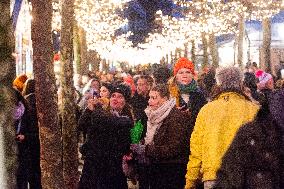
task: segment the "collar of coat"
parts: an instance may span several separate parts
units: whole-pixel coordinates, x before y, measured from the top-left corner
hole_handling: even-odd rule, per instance
[[[216,100],[223,97],[225,94],[230,93],[235,94],[241,97],[242,98],[246,99],[247,100],[251,101],[249,97],[244,94],[241,90],[233,89],[227,89],[229,90],[225,90],[221,91],[214,96],[213,99],[214,100]]]
[[[171,78],[168,82],[169,87],[169,91],[171,96],[172,97],[176,99],[176,106],[179,107],[180,105],[180,93],[179,88],[176,82],[175,77]],[[198,86],[196,91],[200,91],[199,90]]]

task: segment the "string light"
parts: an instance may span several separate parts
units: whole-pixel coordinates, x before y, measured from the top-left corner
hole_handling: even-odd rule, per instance
[[[86,38],[88,50],[96,50],[102,58],[112,61],[119,62],[128,62],[131,64],[141,64],[158,62],[163,57],[178,48],[182,48],[184,44],[192,40],[199,41],[202,33],[218,35],[233,33],[238,33],[237,27],[240,17],[255,19],[262,19],[273,15],[279,12],[281,3],[270,0],[251,3],[250,6],[244,4],[239,1],[227,2],[223,0],[195,0],[191,1],[183,0],[177,0],[174,2],[180,6],[179,10],[173,11],[182,11],[183,18],[177,18],[170,16],[164,16],[161,11],[157,11],[155,23],[162,26],[147,37],[145,42],[134,47],[129,38],[132,34],[128,29],[128,20],[122,16],[124,8],[127,8],[127,3],[131,0],[75,0],[75,17],[79,24],[86,32]],[[61,21],[61,17],[56,17],[58,21]],[[119,36],[118,33],[124,33]]]
[[[127,26],[128,20],[121,17],[120,14],[126,6],[127,0],[123,1],[116,0],[108,1],[110,0],[96,1],[85,0],[79,1],[75,1],[75,17],[81,27],[85,29],[87,42],[88,50],[96,50],[102,58],[113,61],[120,62],[129,62],[132,64],[143,64],[159,62],[161,58],[178,47],[184,44],[183,39],[176,40],[175,36],[156,33],[149,34],[149,36],[144,44],[139,44],[135,47],[133,47],[133,43],[127,39],[132,35],[132,32],[128,32],[122,35],[117,36],[115,32],[119,29]]]
[[[251,11],[252,9],[251,17],[250,15],[249,19],[254,20],[260,20],[260,21],[267,18],[271,18],[274,15],[280,12],[283,1],[277,0],[258,0],[260,1],[252,2]]]
[[[61,10],[61,5],[62,5],[61,1],[56,1],[58,2],[52,2],[53,11],[52,20],[52,30],[56,31],[60,31],[61,29],[61,12],[60,14]]]
[[[201,33],[212,34],[216,35],[216,36],[229,33],[235,33],[237,24],[240,16],[242,16],[246,13],[247,7],[243,6],[240,2],[228,2],[224,3],[224,1],[220,0],[210,0],[206,1],[175,1],[180,3],[184,10],[185,19],[182,20],[182,24],[180,22],[180,20],[172,21],[170,25],[191,25],[187,30],[191,31],[199,37]]]

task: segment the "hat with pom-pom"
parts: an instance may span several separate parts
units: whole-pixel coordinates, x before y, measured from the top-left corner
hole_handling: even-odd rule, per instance
[[[271,79],[273,79],[272,75],[263,71],[264,70],[257,70],[255,74],[258,79],[260,84],[265,84]]]

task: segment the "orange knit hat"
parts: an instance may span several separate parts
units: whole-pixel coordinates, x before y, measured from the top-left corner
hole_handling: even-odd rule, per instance
[[[186,58],[182,57],[181,59],[180,57],[174,66],[174,75],[176,75],[178,71],[182,68],[186,68],[190,70],[193,75],[194,73],[194,65],[191,61]]]
[[[13,86],[17,88],[20,92],[23,90],[24,84],[28,78],[25,74],[20,74],[22,75],[17,76],[15,80],[13,82]]]

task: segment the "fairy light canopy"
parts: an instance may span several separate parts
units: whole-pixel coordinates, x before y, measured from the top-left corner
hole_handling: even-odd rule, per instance
[[[127,0],[123,1],[115,0],[117,1],[102,0],[104,1],[77,0],[75,3],[75,16],[78,23],[86,32],[87,44],[89,50],[95,50],[99,53],[101,57],[112,61],[116,61],[120,62],[124,61],[131,62],[131,64],[139,64],[159,62],[161,58],[170,52],[175,50],[175,49],[182,44],[176,42],[181,36],[177,36],[163,35],[159,29],[154,29],[152,33],[148,34],[144,43],[140,43],[134,46],[133,43],[129,38],[133,35],[132,31],[128,29],[128,19],[123,16],[123,9],[127,8]],[[124,30],[121,35],[117,35],[118,28]],[[157,20],[157,24],[159,24],[160,20]]]
[[[254,20],[258,20],[262,21],[264,19],[273,17],[276,14],[280,12],[281,8],[283,3],[282,0],[260,0],[256,1],[252,1],[250,4],[248,2],[249,8],[249,9],[251,12],[251,13],[248,18],[249,19]]]
[[[216,36],[224,34],[232,33],[236,33],[237,29],[236,27],[238,23],[240,16],[246,16],[247,7],[241,3],[237,1],[232,1],[216,0],[200,1],[194,0],[192,1],[184,0],[182,1],[175,1],[180,3],[184,8],[184,13],[187,17],[183,21],[186,25],[190,24],[191,26],[189,30],[196,34],[200,36],[201,33],[212,34],[216,35]],[[177,19],[173,25],[177,25],[181,22]]]
[[[163,57],[178,48],[182,48],[184,44],[192,40],[200,40],[201,33],[219,35],[238,32],[237,27],[240,16],[244,17],[245,19],[260,20],[264,18],[268,18],[278,13],[283,5],[283,1],[272,0],[248,1],[242,0],[238,1],[222,0],[162,0],[168,7],[166,11],[160,7],[154,16],[152,20],[153,27],[145,33],[136,24],[144,23],[148,15],[142,12],[139,13],[142,20],[134,23],[131,17],[126,15],[125,10],[133,10],[128,7],[142,0],[75,0],[75,17],[79,26],[81,26],[86,32],[86,38],[88,50],[94,50],[98,52],[102,58],[112,61],[119,62],[128,62],[132,64],[157,63]],[[59,3],[53,5],[54,9],[53,30],[59,30],[61,19],[59,7]],[[144,37],[138,43],[133,40],[137,34]]]

